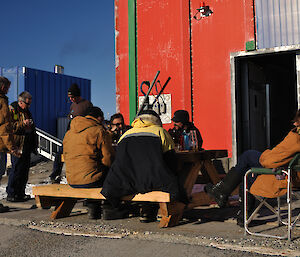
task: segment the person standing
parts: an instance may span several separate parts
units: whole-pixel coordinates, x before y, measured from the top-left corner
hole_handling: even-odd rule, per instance
[[[81,94],[79,86],[75,83],[73,83],[68,90],[68,96],[70,100],[72,103],[70,107],[70,111],[68,116],[71,120],[77,116],[85,116],[88,108],[92,107],[93,105],[90,101],[85,99],[81,97]],[[56,153],[53,165],[53,169],[47,181],[50,180],[51,183],[55,184],[55,183],[59,184],[61,180],[61,176],[63,164],[61,160],[61,156],[63,152],[63,150],[61,147],[57,153]],[[70,125],[69,125],[67,129],[68,130]]]
[[[11,82],[5,77],[0,76],[0,182],[4,174],[6,169],[6,158],[7,152],[9,152],[13,154],[16,154],[17,150],[13,139],[11,118],[8,103],[8,99],[6,95],[7,94],[10,87]],[[4,212],[9,210],[8,206],[3,206],[0,202],[0,212]]]
[[[12,118],[14,140],[15,140],[16,145],[20,150],[20,156],[11,155],[12,168],[9,175],[7,189],[6,187],[7,197],[7,201],[14,202],[20,202],[25,201],[30,199],[30,196],[25,194],[25,190],[28,179],[29,170],[30,166],[30,161],[31,153],[37,153],[37,138],[35,129],[35,125],[33,121],[31,113],[29,110],[32,101],[32,97],[30,93],[24,90],[18,97],[18,101],[14,102],[10,105],[10,110]]]

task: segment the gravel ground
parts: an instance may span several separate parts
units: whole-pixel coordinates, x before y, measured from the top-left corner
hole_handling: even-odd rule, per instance
[[[138,245],[143,245],[150,241],[154,248],[168,248],[174,246],[174,251],[189,256],[193,256],[188,253],[180,252],[179,249],[183,249],[187,246],[191,248],[196,247],[195,251],[202,255],[192,255],[195,256],[214,256],[218,255],[235,256],[261,256],[258,254],[263,254],[273,256],[300,256],[300,232],[298,229],[294,235],[295,239],[291,242],[284,240],[268,239],[248,236],[244,236],[244,232],[242,228],[237,227],[232,219],[236,209],[232,208],[222,209],[213,208],[207,209],[198,209],[186,214],[184,219],[181,225],[173,228],[162,229],[158,229],[156,223],[142,224],[135,218],[114,221],[92,220],[87,220],[86,210],[82,207],[82,203],[76,205],[77,209],[71,217],[57,220],[53,222],[49,219],[50,211],[33,209],[34,201],[17,206],[8,213],[0,213],[0,226],[7,226],[12,229],[21,230],[25,233],[32,233],[34,240],[39,240],[39,236],[47,241],[46,238],[54,236],[54,242],[60,238],[66,238],[61,235],[73,235],[67,238],[71,245],[76,246],[76,241],[81,240],[85,241],[89,238],[90,242],[100,239],[106,242],[103,238],[112,239],[120,239],[125,240],[128,247],[130,248],[131,242]],[[41,162],[31,168],[29,181],[31,185],[38,184],[50,175],[52,168],[52,162]],[[12,255],[9,246],[7,249],[0,238],[0,244],[1,247],[0,256],[17,256],[18,254]],[[29,256],[52,256],[52,251],[47,255],[43,255],[41,251],[38,249]],[[78,255],[64,255],[55,255],[58,256],[88,256],[82,254],[81,250],[78,250]],[[91,253],[92,250],[87,247],[83,247],[91,256],[98,256]],[[217,251],[210,255],[209,249],[222,249],[222,251]],[[64,249],[60,249],[53,252],[62,251],[62,253],[66,253]],[[264,225],[266,229],[270,229],[270,224]],[[5,187],[5,177],[2,181],[2,186]],[[164,256],[163,252],[158,252],[158,256]],[[16,244],[14,248],[20,248]],[[112,256],[124,256],[117,254]],[[87,241],[84,245],[90,244]],[[148,256],[147,253],[142,256]]]

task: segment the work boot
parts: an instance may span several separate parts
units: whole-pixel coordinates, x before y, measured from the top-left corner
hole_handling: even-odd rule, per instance
[[[101,205],[100,201],[95,201],[87,200],[86,206],[88,207],[88,215],[89,219],[100,219],[101,217]]]
[[[219,182],[215,185],[208,183],[205,187],[205,192],[207,193],[214,198],[216,202],[219,206],[221,208],[225,207],[229,196],[236,187],[241,183],[243,176],[243,174],[235,170],[235,168],[234,167],[229,170],[229,171],[223,180]]]
[[[108,203],[105,203],[102,207],[103,214],[102,218],[105,220],[113,220],[127,218],[129,217],[129,211],[127,207],[125,206],[120,205],[119,207],[114,207]]]
[[[4,206],[1,202],[0,204],[0,213],[7,212],[9,211],[9,207],[8,206]]]
[[[140,216],[139,220],[143,223],[147,223],[157,221],[157,213],[159,208],[158,204],[149,203],[147,204],[142,204]]]
[[[244,186],[245,185],[241,184],[239,190],[239,210],[236,216],[237,224],[238,226],[243,227],[244,227]],[[255,209],[255,197],[251,194],[247,194],[248,199],[247,200],[247,217],[249,218]]]

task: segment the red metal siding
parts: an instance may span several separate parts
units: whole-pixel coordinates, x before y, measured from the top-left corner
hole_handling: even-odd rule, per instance
[[[142,81],[147,80],[152,81],[157,71],[160,70],[159,80],[164,83],[170,75],[171,79],[164,93],[172,93],[172,112],[177,109],[185,109],[191,112],[191,82],[190,59],[189,13],[189,2],[180,0],[137,0],[137,46],[138,68],[138,86]]]
[[[219,0],[209,1],[209,0],[204,3],[209,6],[213,13],[211,16],[202,18],[201,20],[192,19],[191,23],[192,31],[192,50],[193,80],[193,95],[194,121],[196,125],[200,130],[204,139],[204,148],[209,149],[220,148],[228,149],[231,157],[232,145],[232,128],[231,105],[231,82],[230,59],[230,53],[245,50],[245,43],[254,39],[253,8],[253,0]],[[199,0],[191,0],[191,15],[193,16],[199,6]]]
[[[128,1],[120,0],[115,0],[115,43],[116,47],[115,51],[116,73],[116,101],[117,111],[121,112],[124,116],[125,122],[128,123],[129,121],[129,78],[128,55]]]

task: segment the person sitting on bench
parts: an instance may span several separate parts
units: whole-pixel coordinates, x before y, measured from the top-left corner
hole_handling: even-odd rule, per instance
[[[120,198],[123,196],[154,191],[162,191],[170,193],[171,199],[178,199],[180,191],[176,174],[176,163],[174,147],[174,143],[168,132],[162,128],[162,123],[158,114],[151,110],[146,110],[141,112],[132,123],[132,129],[130,129],[123,134],[118,143],[115,161],[113,163],[104,182],[101,194],[115,207],[119,206]],[[142,213],[141,221],[146,222],[155,221],[157,208],[153,205],[149,208],[142,208]]]
[[[107,172],[112,163],[114,155],[114,151],[112,147],[111,138],[107,131],[104,128],[102,124],[104,117],[102,110],[97,107],[91,107],[87,109],[87,116],[76,116],[71,122],[70,127],[65,136],[63,142],[63,153],[66,166],[66,178],[71,187],[78,188],[88,188],[101,187]],[[93,219],[100,218],[101,212],[100,202],[87,201],[89,209],[89,217]]]
[[[283,140],[283,141],[272,149],[266,149],[263,153],[253,150],[245,151],[239,158],[235,167],[231,168],[223,180],[215,185],[209,184],[205,187],[205,191],[214,198],[220,207],[224,207],[226,204],[229,196],[236,187],[241,183],[246,172],[253,167],[276,168],[284,166],[290,162],[296,153],[300,152],[300,108],[297,112],[293,121],[294,127]],[[240,210],[237,216],[237,224],[243,228],[244,223],[243,202],[243,185],[240,188]],[[249,194],[248,204],[249,216],[255,207],[255,201],[253,196]]]

